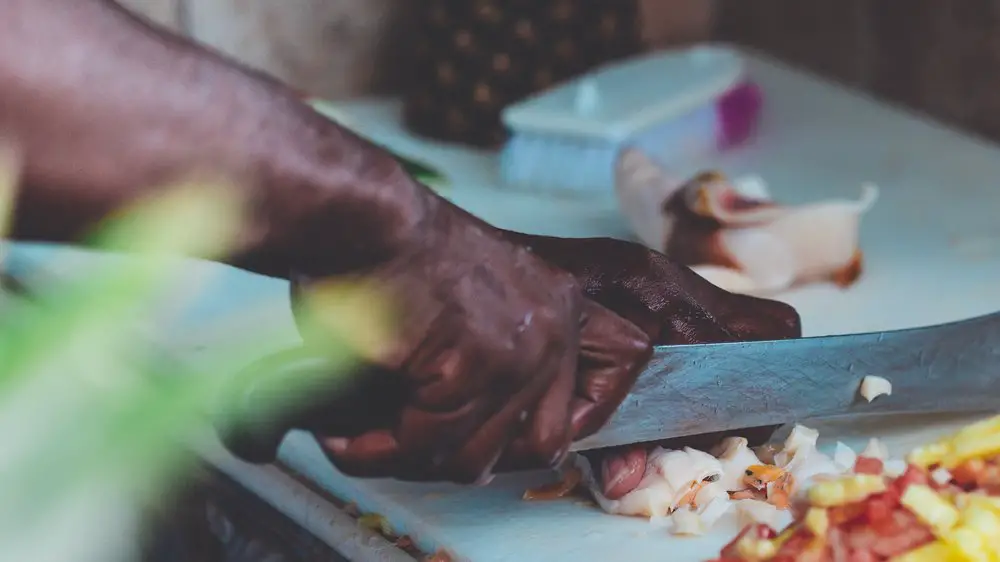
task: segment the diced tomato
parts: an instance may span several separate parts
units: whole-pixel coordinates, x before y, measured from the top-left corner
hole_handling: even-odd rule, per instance
[[[884,464],[882,460],[877,458],[858,456],[854,468],[854,472],[858,474],[881,475],[884,470]]]
[[[869,497],[865,503],[865,516],[869,523],[876,524],[890,517],[893,512],[899,505],[899,497],[894,494],[884,493]]]
[[[893,491],[901,497],[908,487],[913,484],[920,485],[930,485],[930,479],[928,474],[916,466],[910,465],[902,475],[895,479],[891,487]]]
[[[950,471],[954,480],[961,486],[976,486],[985,468],[985,462],[981,459],[973,459],[964,462]]]
[[[916,519],[914,515],[904,509],[898,509],[888,518],[882,521],[879,525],[859,526],[851,529],[848,535],[848,543],[852,551],[862,552],[868,551],[880,557],[888,558],[910,551],[935,539],[930,530]]]
[[[828,510],[828,515],[830,526],[839,526],[857,519],[865,515],[867,506],[865,502],[857,502],[834,507]]]
[[[878,562],[879,558],[877,555],[870,551],[853,551],[850,555],[846,562]]]

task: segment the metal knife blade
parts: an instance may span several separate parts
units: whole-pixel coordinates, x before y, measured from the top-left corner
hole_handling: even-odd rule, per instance
[[[879,414],[983,412],[1000,409],[1000,312],[956,322],[903,330],[774,341],[657,347],[652,358],[632,391],[609,422],[596,433],[574,443],[570,450],[577,451],[667,439],[697,434],[795,422],[808,418]],[[860,383],[868,375],[882,376],[892,382],[892,393],[868,403],[859,393]]]

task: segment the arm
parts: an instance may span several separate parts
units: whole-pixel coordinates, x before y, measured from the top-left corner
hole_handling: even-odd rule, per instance
[[[237,252],[226,259],[233,265],[267,275],[286,276],[291,268],[317,275],[349,270],[386,257],[417,228],[441,202],[433,193],[411,180],[392,157],[314,112],[284,86],[180,38],[145,24],[109,0],[6,0],[0,3],[0,132],[18,149],[24,165],[12,236],[23,241],[76,242],[109,213],[159,187],[180,181],[222,179],[237,184],[251,203],[252,212]]]

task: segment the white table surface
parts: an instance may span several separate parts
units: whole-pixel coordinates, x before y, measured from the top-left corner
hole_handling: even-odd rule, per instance
[[[1000,152],[993,146],[899,111],[757,56],[751,56],[750,71],[763,87],[767,101],[760,137],[751,145],[720,158],[719,167],[731,174],[761,174],[778,198],[792,202],[858,194],[861,182],[874,181],[881,187],[881,199],[863,222],[861,243],[867,257],[866,270],[859,283],[846,292],[827,286],[806,287],[779,297],[799,308],[807,336],[900,328],[950,321],[1000,310],[1000,192],[994,184],[1000,175]],[[441,485],[409,485],[395,482],[350,480],[328,465],[310,437],[296,433],[282,447],[282,460],[336,496],[387,515],[400,532],[411,534],[428,551],[445,545],[460,557],[481,562],[538,560],[567,561],[625,559],[680,562],[710,558],[727,539],[728,528],[698,539],[675,539],[639,520],[606,516],[571,502],[527,504],[519,500],[522,490],[547,478],[542,473],[501,477],[488,487],[475,489]],[[611,197],[555,200],[496,188],[494,155],[419,140],[399,130],[392,102],[358,102],[339,106],[378,140],[423,157],[447,170],[455,186],[451,193],[454,201],[497,225],[530,232],[568,236],[630,236]],[[192,304],[180,314],[174,301],[164,308],[174,317],[150,316],[147,330],[179,358],[207,370],[233,367],[219,364],[214,349],[240,335],[239,330],[217,331],[211,327],[237,316],[247,331],[265,325],[274,331],[273,350],[298,342],[288,308],[287,283],[195,261],[177,292]],[[828,427],[827,436],[859,444],[868,433],[890,434],[889,445],[901,451],[915,441],[952,427],[942,420],[918,419],[889,428],[883,424]],[[99,260],[83,252],[22,245],[13,254],[45,261],[55,273],[72,274]],[[258,483],[255,490],[285,512],[314,527],[315,507],[284,487],[268,487],[262,479],[245,477]],[[224,469],[236,475],[257,470],[229,461]],[[271,349],[247,349],[247,361]]]

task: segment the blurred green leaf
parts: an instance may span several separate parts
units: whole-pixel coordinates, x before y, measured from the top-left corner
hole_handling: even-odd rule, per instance
[[[211,258],[230,248],[238,233],[241,203],[229,189],[189,185],[137,204],[94,233],[91,241],[100,248],[130,252],[132,257],[89,272],[84,278],[63,281],[41,293],[37,306],[6,307],[0,315],[0,430],[6,437],[0,453],[0,474],[5,490],[0,506],[0,551],[51,553],[83,536],[100,542],[106,535],[96,531],[105,523],[96,504],[93,533],[65,537],[42,532],[55,519],[64,520],[78,502],[113,482],[116,491],[139,502],[163,493],[182,472],[191,458],[184,445],[185,439],[205,426],[205,413],[226,401],[228,376],[193,372],[187,367],[164,358],[136,327],[136,321],[166,294],[186,263],[182,255]],[[374,293],[355,287],[344,297],[327,296],[318,309],[327,322],[322,326],[333,377],[341,376],[357,359],[359,353],[372,353],[384,328]],[[287,380],[290,389],[273,408],[294,407],[313,381]],[[262,346],[269,334],[263,330],[234,345],[228,352],[241,357]],[[45,536],[44,542],[25,545],[17,542]],[[0,195],[5,184],[0,174]]]

